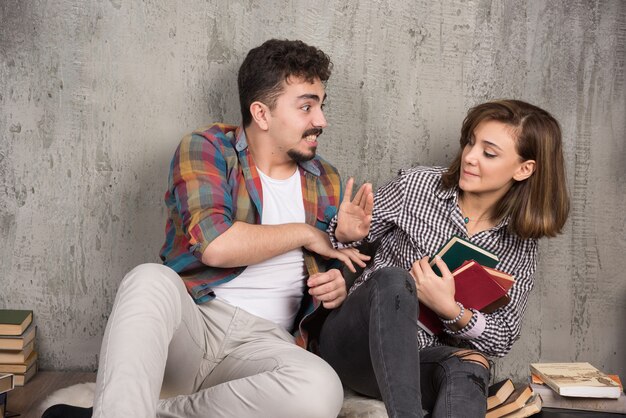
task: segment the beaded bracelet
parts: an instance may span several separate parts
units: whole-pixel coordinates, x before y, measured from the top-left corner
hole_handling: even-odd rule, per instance
[[[451,319],[444,319],[440,318],[441,322],[445,325],[447,326],[452,325],[460,321],[463,316],[465,312],[465,308],[464,307],[460,302],[456,301],[456,304],[461,308],[460,312],[455,318]]]

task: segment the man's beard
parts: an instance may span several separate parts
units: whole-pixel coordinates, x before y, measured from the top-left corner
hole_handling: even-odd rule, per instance
[[[306,154],[303,153],[294,149],[287,150],[287,154],[294,162],[305,162],[315,158],[317,146],[310,148],[310,153]],[[313,128],[304,132],[302,136],[303,140],[306,136],[315,135],[318,137],[322,134],[323,130],[320,128]]]
[[[293,161],[298,162],[305,162],[311,160],[315,157],[316,153],[316,148],[318,147],[313,147],[309,153],[305,154],[301,152],[294,149],[287,150],[287,154]]]

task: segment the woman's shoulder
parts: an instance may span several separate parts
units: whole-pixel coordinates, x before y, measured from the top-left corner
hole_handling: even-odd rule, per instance
[[[419,185],[431,189],[440,188],[442,174],[447,170],[445,167],[431,166],[417,166],[399,170],[398,177],[409,184]]]
[[[419,166],[414,166],[409,168],[405,168],[400,170],[400,174],[406,175],[425,176],[431,176],[440,177],[447,169],[446,167],[434,166],[421,166],[417,165]]]

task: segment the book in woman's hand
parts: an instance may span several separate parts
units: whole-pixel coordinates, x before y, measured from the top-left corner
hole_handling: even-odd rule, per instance
[[[466,308],[471,308],[488,313],[492,312],[508,303],[509,299],[507,293],[515,281],[512,276],[494,269],[484,267],[472,259],[452,272],[455,282],[455,300],[461,303]],[[420,302],[418,322],[428,333],[437,334],[443,332],[443,325],[437,315],[427,306]]]

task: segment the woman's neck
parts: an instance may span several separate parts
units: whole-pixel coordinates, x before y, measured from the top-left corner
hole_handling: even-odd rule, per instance
[[[473,235],[477,233],[495,226],[496,222],[494,210],[497,202],[495,199],[461,192],[458,197],[458,205],[464,222],[469,235]]]

